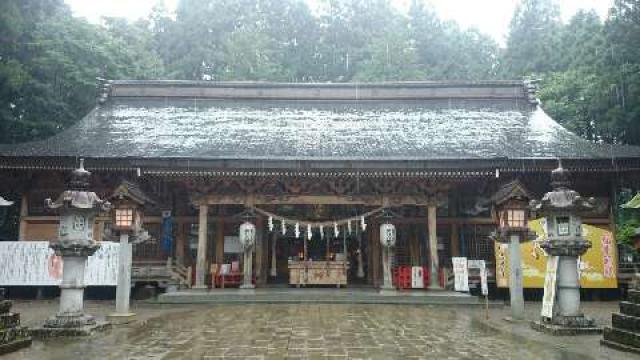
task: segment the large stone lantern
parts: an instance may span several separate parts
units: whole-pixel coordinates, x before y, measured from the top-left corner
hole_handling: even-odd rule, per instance
[[[252,289],[255,287],[252,282],[252,255],[253,249],[256,239],[256,226],[247,220],[239,226],[239,240],[242,247],[244,255],[243,264],[243,282],[240,288],[243,289]]]
[[[380,241],[383,248],[383,283],[381,289],[383,292],[387,291],[391,291],[395,288],[393,288],[391,272],[391,260],[393,248],[395,247],[396,241],[396,229],[394,225],[389,222],[386,222],[380,225]]]
[[[528,230],[528,221],[529,217],[528,202],[532,197],[522,183],[518,180],[514,180],[504,185],[496,192],[492,198],[494,205],[493,215],[498,224],[498,229],[491,237],[499,243],[508,244],[509,249],[510,279],[509,287],[510,293],[511,316],[515,320],[524,320],[523,274],[522,276],[521,253],[521,248],[520,243],[529,241],[536,235]]]
[[[547,254],[547,277],[545,281],[544,297],[541,321],[534,324],[536,329],[556,334],[580,334],[597,332],[601,331],[590,318],[584,316],[580,309],[580,285],[578,267],[578,257],[582,256],[591,246],[590,242],[583,237],[581,214],[592,209],[594,205],[594,198],[584,199],[575,191],[570,189],[569,172],[559,164],[558,168],[552,171],[551,178],[552,191],[545,194],[541,201],[531,201],[531,209],[545,217],[545,224],[547,237],[541,245]]]
[[[101,245],[93,239],[93,227],[95,218],[100,211],[110,211],[110,203],[102,200],[93,192],[88,190],[91,173],[84,169],[83,160],[80,160],[80,167],[73,171],[68,190],[64,191],[56,200],[46,199],[45,203],[48,208],[58,210],[60,214],[60,221],[58,235],[58,240],[51,242],[50,246],[63,260],[63,279],[60,286],[61,290],[59,311],[55,316],[45,321],[44,328],[55,332],[59,330],[59,335],[74,335],[92,331],[104,325],[97,323],[93,317],[84,313],[83,304],[85,269],[88,257],[94,254]]]

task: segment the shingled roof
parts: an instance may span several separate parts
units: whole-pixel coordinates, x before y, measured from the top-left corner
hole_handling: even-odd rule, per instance
[[[640,148],[594,144],[575,135],[550,118],[534,100],[527,84],[517,81],[462,83],[413,82],[369,84],[306,84],[187,82],[181,81],[112,81],[107,88],[108,92],[99,105],[72,127],[47,140],[0,147],[0,155],[6,157],[79,157],[111,159],[133,158],[144,159],[188,159],[351,160],[539,159],[603,159],[640,157]]]

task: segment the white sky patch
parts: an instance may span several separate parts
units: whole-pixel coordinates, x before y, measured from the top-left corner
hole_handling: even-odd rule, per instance
[[[499,43],[504,44],[510,21],[518,0],[423,0],[427,4],[433,6],[441,18],[458,22],[464,28],[474,27],[496,39]],[[125,17],[132,20],[148,16],[153,6],[160,1],[164,1],[166,7],[171,13],[175,10],[178,0],[65,0],[76,16],[84,17],[90,22],[99,23],[102,16],[108,16]],[[579,9],[594,9],[604,19],[614,0],[559,0],[564,21],[570,19]],[[392,0],[393,4],[403,11],[408,9],[413,0]],[[321,0],[306,0],[312,9],[317,9]]]

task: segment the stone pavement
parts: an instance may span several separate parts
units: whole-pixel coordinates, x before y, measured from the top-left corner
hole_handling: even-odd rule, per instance
[[[491,321],[483,321],[483,308],[402,305],[332,304],[268,304],[163,306],[144,304],[133,304],[141,320],[132,326],[120,327],[90,338],[36,341],[32,347],[10,355],[5,359],[283,359],[531,359],[621,359],[632,358],[622,353],[597,351],[589,354],[569,346],[560,348],[554,340],[521,332],[524,326],[509,324],[499,319],[508,313],[508,308],[491,309]],[[16,302],[16,309],[24,314],[26,323],[45,317],[55,311],[56,302]],[[108,314],[113,308],[113,302],[88,302],[89,312],[98,315]],[[599,339],[572,338],[571,341],[591,349],[599,348]],[[612,302],[600,309],[603,320],[614,308]],[[536,314],[539,303],[527,307],[530,314]]]
[[[525,305],[526,321],[519,322],[505,321],[504,319],[510,316],[510,310],[508,306],[491,309],[489,320],[485,320],[483,315],[476,312],[473,316],[492,328],[497,329],[516,338],[525,338],[536,342],[545,344],[548,348],[556,349],[586,358],[607,359],[615,360],[620,359],[634,359],[634,355],[621,352],[600,345],[601,335],[565,336],[554,336],[541,333],[531,329],[530,322],[539,319],[541,307],[541,302],[527,302]],[[611,324],[611,314],[618,310],[618,301],[605,301],[603,302],[581,302],[581,308],[586,315],[595,319],[598,326],[606,326]]]

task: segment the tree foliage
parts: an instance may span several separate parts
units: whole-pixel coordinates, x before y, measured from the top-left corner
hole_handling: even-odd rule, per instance
[[[314,82],[425,80],[471,80],[539,78],[541,82],[540,96],[547,111],[561,123],[589,140],[636,144],[640,141],[640,0],[617,0],[604,21],[594,12],[579,12],[567,23],[562,23],[557,0],[520,0],[510,24],[506,47],[502,48],[491,38],[474,29],[463,29],[458,24],[440,19],[426,1],[414,0],[406,14],[400,12],[387,0],[318,0],[314,12],[303,0],[180,0],[174,14],[168,12],[160,0],[147,19],[132,22],[117,18],[105,18],[99,26],[73,16],[62,0],[8,0],[0,2],[0,142],[16,142],[46,137],[70,126],[94,105],[96,77],[146,79],[231,80]]]

